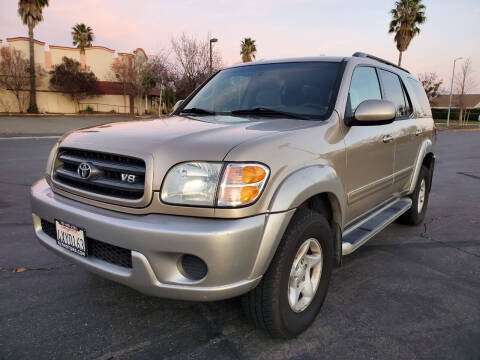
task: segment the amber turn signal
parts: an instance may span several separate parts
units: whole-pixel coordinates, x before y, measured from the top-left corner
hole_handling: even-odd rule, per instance
[[[246,184],[256,183],[262,180],[266,177],[266,172],[264,168],[259,166],[247,166],[243,168],[242,177],[243,182]]]
[[[245,164],[243,163],[230,163],[225,168],[218,194],[217,206],[222,207],[234,207],[247,205],[253,203],[259,197],[268,178],[269,170],[265,165],[252,163]]]

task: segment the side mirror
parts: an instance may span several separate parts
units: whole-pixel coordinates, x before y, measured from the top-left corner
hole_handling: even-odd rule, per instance
[[[354,121],[352,125],[356,125],[360,126],[365,125],[378,125],[387,124],[393,122],[395,118],[396,114],[395,108],[393,104],[389,101],[385,100],[366,100],[359,104],[354,114]]]
[[[172,113],[174,113],[183,102],[185,100],[178,100],[175,104],[173,108]]]

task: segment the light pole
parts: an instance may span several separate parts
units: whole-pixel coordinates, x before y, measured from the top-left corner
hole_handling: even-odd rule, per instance
[[[209,70],[209,74],[213,73],[212,72],[212,43],[216,42],[219,40],[216,38],[211,38],[209,42],[210,48],[210,55]]]
[[[162,103],[163,87],[163,78],[160,84],[160,88],[159,103],[159,117],[162,116]]]
[[[455,66],[456,62],[457,61],[462,59],[462,57],[457,57],[459,58],[454,59],[453,69],[451,82],[451,86],[449,103],[447,119],[447,127],[449,127],[449,123],[451,107],[452,98],[453,84],[455,70]]]

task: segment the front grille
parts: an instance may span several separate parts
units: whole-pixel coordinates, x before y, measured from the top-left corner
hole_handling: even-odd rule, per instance
[[[96,194],[109,196],[121,199],[133,200],[137,200],[142,198],[144,194],[145,178],[145,162],[141,159],[120,155],[76,149],[63,148],[58,151],[56,167],[53,176],[54,181],[64,185],[92,193]],[[82,177],[78,172],[80,164],[87,164],[90,170],[88,178]]]
[[[94,257],[116,265],[128,268],[132,268],[131,250],[109,244],[88,237],[84,240],[86,241],[87,255],[89,257]],[[46,234],[56,240],[56,225],[43,219],[41,221],[42,231]]]

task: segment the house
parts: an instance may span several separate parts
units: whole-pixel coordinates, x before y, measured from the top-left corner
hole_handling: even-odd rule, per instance
[[[480,109],[480,94],[464,94],[463,99],[464,105],[466,109]],[[440,95],[432,100],[431,101],[431,109],[448,109],[450,99],[450,95]],[[460,100],[460,95],[452,95],[452,99],[451,108],[459,108]]]
[[[480,120],[480,94],[464,94],[462,100],[459,95],[452,95],[450,117],[450,119],[458,119],[460,116],[460,101],[463,101],[463,107],[464,111],[462,115],[464,120]],[[436,119],[447,119],[450,100],[450,95],[439,95],[439,96],[430,101],[433,117]]]

